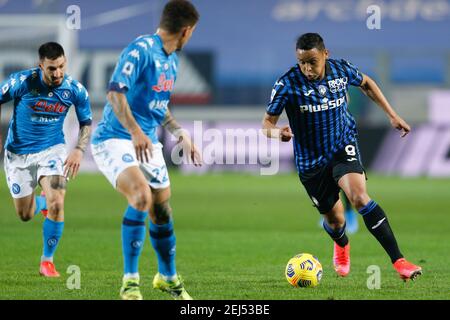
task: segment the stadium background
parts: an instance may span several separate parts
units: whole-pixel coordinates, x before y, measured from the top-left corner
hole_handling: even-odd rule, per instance
[[[337,1],[289,0],[236,0],[220,1],[194,0],[202,17],[193,38],[181,54],[181,70],[176,85],[171,107],[176,118],[188,128],[192,128],[194,120],[203,120],[203,128],[259,128],[274,80],[295,63],[295,40],[303,32],[320,32],[332,56],[346,58],[376,80],[394,107],[413,126],[413,131],[406,139],[400,139],[398,133],[391,129],[383,112],[356,89],[352,89],[350,108],[357,120],[363,161],[372,178],[373,189],[392,202],[392,206],[405,207],[410,197],[420,199],[423,210],[426,203],[442,214],[447,211],[450,170],[450,45],[447,32],[450,28],[450,1],[438,0],[382,1],[350,0]],[[77,1],[73,0],[0,0],[0,81],[12,72],[36,65],[37,46],[47,40],[56,40],[63,43],[68,52],[70,74],[81,81],[89,90],[94,113],[94,125],[100,118],[105,99],[105,90],[118,56],[123,47],[138,35],[155,32],[164,0]],[[285,183],[280,193],[268,194],[269,198],[279,196],[286,201],[285,193],[303,202],[300,206],[291,198],[292,219],[298,219],[297,210],[309,211],[301,222],[313,230],[316,217],[295,177],[291,144],[282,144],[280,169],[288,175],[272,180],[258,177],[258,166],[238,165],[210,165],[197,170],[187,166],[171,169],[174,181],[190,190],[180,199],[188,200],[188,194],[205,206],[215,204],[200,197],[202,185],[207,187],[216,202],[221,197],[236,196],[233,179],[239,179],[242,171],[254,173],[241,181],[246,187],[236,188],[242,192],[255,192],[255,202],[265,197],[267,190],[258,186],[260,181],[269,184]],[[366,25],[367,7],[375,3],[381,7],[381,30],[369,30]],[[75,4],[81,9],[81,30],[68,30],[66,23],[72,16],[66,9]],[[98,188],[80,180],[95,181],[104,177],[87,175],[74,182],[73,190],[90,194],[86,190]],[[9,223],[11,205],[3,176],[1,216]],[[449,242],[443,238],[449,224],[447,215],[442,226],[430,226],[430,233],[436,232],[432,243]],[[72,114],[65,129],[69,144],[75,143],[78,126]],[[212,175],[204,175],[196,180],[188,174],[189,183],[183,181],[183,172],[205,173],[222,171],[239,173],[226,173],[218,180]],[[2,107],[1,128],[4,139],[12,108],[10,104]],[[273,217],[256,215],[244,216],[244,226],[254,218],[262,224],[271,225]],[[237,145],[233,151],[249,157],[254,150],[244,141],[242,146]],[[96,169],[89,152],[82,166],[83,172],[92,172]],[[409,217],[412,226],[423,224],[421,211]],[[103,180],[101,184],[109,198],[114,195]],[[169,138],[162,131],[160,139],[170,145]],[[266,296],[241,295],[240,298],[262,298]],[[214,191],[214,181],[224,188]],[[222,218],[224,224],[231,223],[232,218]],[[320,241],[326,243],[325,235],[320,233]],[[250,197],[242,197],[241,201],[252,201]],[[230,212],[239,209],[225,206]],[[292,229],[283,223],[280,228]],[[280,244],[284,238],[277,233]],[[396,197],[405,200],[397,204]],[[204,217],[199,216],[200,227]],[[179,201],[180,211],[184,205]]]

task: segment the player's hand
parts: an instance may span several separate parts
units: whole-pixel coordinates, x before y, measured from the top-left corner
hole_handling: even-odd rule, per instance
[[[401,137],[403,137],[407,135],[411,130],[410,126],[401,118],[398,116],[396,116],[390,119],[390,120],[392,127],[402,132],[401,135]]]
[[[181,143],[183,152],[188,151],[184,154],[187,154],[189,158],[196,167],[202,165],[202,159],[201,154],[197,148],[192,141],[188,134],[184,133],[179,137],[179,139],[178,143]]]
[[[139,128],[139,129],[132,133],[132,141],[135,149],[137,160],[140,162],[144,162],[148,163],[149,159],[153,157],[153,145],[151,141],[145,133]]]
[[[69,155],[64,163],[64,176],[68,179],[74,179],[78,173],[82,158],[83,158],[83,153],[82,151],[78,149],[74,149]]]
[[[294,138],[294,136],[289,126],[290,125],[286,125],[280,128],[280,137],[281,141],[286,142],[290,141],[293,136]]]

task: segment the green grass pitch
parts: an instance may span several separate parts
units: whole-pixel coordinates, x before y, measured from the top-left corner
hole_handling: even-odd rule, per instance
[[[332,267],[332,242],[323,230],[318,227],[319,214],[314,210],[295,174],[264,177],[239,174],[195,175],[183,176],[171,170],[172,202],[177,240],[177,268],[184,278],[187,289],[195,299],[446,299],[450,299],[450,208],[450,180],[391,178],[369,175],[368,192],[386,211],[403,253],[410,260],[423,266],[424,273],[417,281],[405,283],[399,279],[384,251],[366,229],[360,217],[360,232],[349,236],[352,247],[352,268],[348,278],[337,278]],[[0,175],[0,240],[1,244],[0,267],[0,299],[118,299],[122,273],[120,229],[126,201],[114,191],[103,176],[83,174],[69,184],[66,201],[66,224],[64,234],[56,254],[55,263],[62,277],[58,279],[45,279],[38,275],[39,258],[42,250],[41,227],[44,218],[40,215],[24,224],[16,217],[4,176]],[[300,252],[312,253],[318,257],[325,269],[321,285],[312,289],[291,287],[283,275],[288,259]],[[151,288],[151,280],[156,271],[156,258],[147,235],[140,266],[142,292],[145,299],[170,299],[166,295]],[[381,289],[367,289],[367,268],[371,265],[378,265],[381,271]],[[65,284],[70,275],[66,271],[71,264],[81,269],[81,290],[69,290]]]

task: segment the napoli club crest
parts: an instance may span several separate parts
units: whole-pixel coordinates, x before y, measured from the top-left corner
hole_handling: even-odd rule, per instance
[[[320,94],[323,96],[326,94],[327,89],[324,85],[320,85],[318,88]]]
[[[69,99],[71,94],[70,95],[70,91],[66,90],[64,92],[63,90],[62,97],[65,99]]]

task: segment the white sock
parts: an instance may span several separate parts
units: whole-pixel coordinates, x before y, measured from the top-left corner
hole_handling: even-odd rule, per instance
[[[41,256],[41,263],[45,261],[48,261],[53,263],[53,257],[49,257]]]
[[[123,278],[124,281],[130,279],[137,279],[139,282],[139,273],[128,273],[124,275]]]

